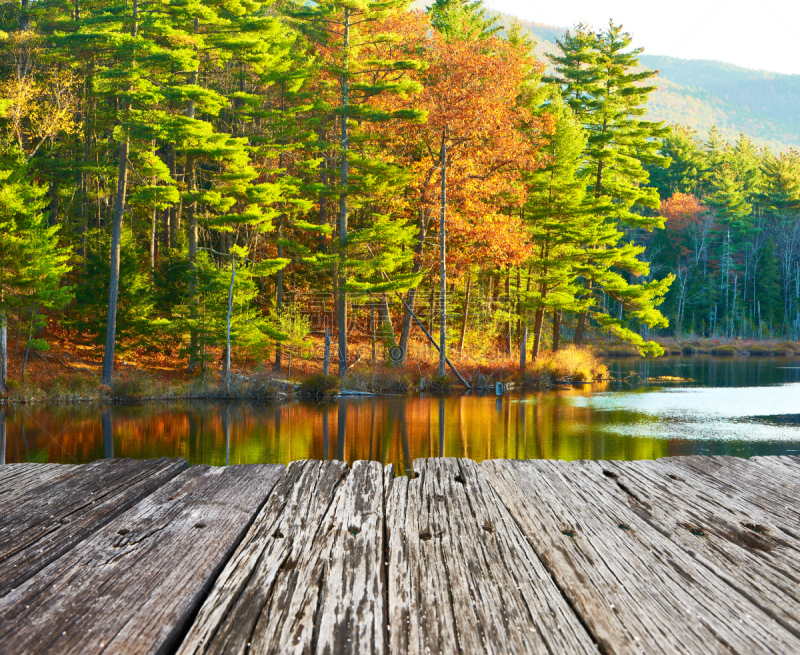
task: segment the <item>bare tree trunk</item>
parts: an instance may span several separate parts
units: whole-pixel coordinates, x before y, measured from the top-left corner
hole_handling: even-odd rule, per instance
[[[0,394],[5,394],[8,392],[7,383],[8,356],[7,347],[7,310],[3,308],[0,311]]]
[[[23,383],[25,382],[27,363],[29,358],[30,348],[33,332],[34,316],[35,318],[36,307],[34,306],[31,311],[28,333],[21,371],[21,379]]]
[[[283,282],[283,269],[277,270],[276,281],[276,309],[279,317],[283,309],[283,297],[284,293]],[[281,214],[278,224],[277,235],[278,242],[277,249],[277,257],[283,258],[283,247],[282,243],[283,233],[283,215]],[[280,372],[282,365],[282,349],[280,343],[276,341],[275,366],[275,370]]]
[[[444,129],[442,134],[441,157],[441,207],[440,230],[440,291],[441,297],[440,334],[439,361],[438,374],[440,378],[444,377],[446,370],[446,134]]]
[[[325,328],[324,347],[323,370],[323,375],[327,377],[329,375],[330,353],[330,341],[331,343],[330,333],[327,325]]]
[[[157,226],[158,218],[156,208],[152,212],[150,241],[149,250],[151,275],[154,272],[157,254]]]
[[[234,289],[236,268],[235,255],[231,253],[231,277],[228,300],[226,324],[226,348],[224,365],[224,369],[226,388],[226,392],[230,392],[231,355],[231,323],[233,300]]]
[[[520,371],[524,372],[526,369],[527,344],[528,330],[527,325],[521,332],[520,341]]]
[[[537,309],[535,316],[535,323],[534,328],[535,332],[534,337],[534,342],[531,359],[534,363],[538,359],[541,342],[541,336],[543,325],[544,308]]]
[[[559,350],[560,340],[560,336],[562,317],[562,310],[555,310],[553,314],[553,336],[552,351],[555,352]]]
[[[471,290],[471,272],[468,272],[465,293],[465,297],[463,309],[462,321],[459,339],[459,356],[463,355],[463,350],[465,338],[465,335],[468,319],[469,306]]]
[[[110,253],[110,272],[109,293],[106,336],[102,372],[102,384],[110,385],[113,377],[116,334],[116,316],[118,303],[119,285],[120,254],[121,232],[126,193],[128,168],[127,164],[129,148],[129,143],[126,139],[119,147],[118,184],[112,229]]]
[[[578,318],[577,324],[573,341],[574,345],[581,345],[583,341],[587,317],[588,312],[582,312]],[[592,287],[588,280],[584,280],[584,289],[588,290]]]
[[[190,315],[195,323],[198,315],[198,300],[197,296],[198,288],[197,263],[198,243],[198,225],[196,213],[197,202],[193,200],[190,204],[188,210],[188,245],[190,280]],[[193,371],[198,363],[198,332],[194,324],[190,333],[189,361],[188,370]],[[190,193],[195,190],[196,178],[193,158],[187,158],[187,169],[189,173],[187,188]]]
[[[168,252],[171,246],[171,216],[177,212],[177,204],[165,208],[163,212],[162,243],[164,253]],[[167,162],[172,180],[176,179],[176,172],[174,150],[174,145],[170,142],[167,146]]]
[[[506,353],[509,357],[511,354],[511,339],[512,327],[511,312],[513,304],[511,299],[510,278],[510,268],[507,272],[506,279],[505,288],[508,316],[506,323],[506,333],[505,337]]]
[[[58,223],[59,207],[59,183],[54,174],[54,178],[50,180],[49,189],[50,202],[49,203],[49,210],[48,225],[52,227]]]
[[[395,338],[394,327],[392,322],[387,298],[386,294],[383,294],[381,303],[379,307],[379,314],[381,322],[381,327],[387,327],[387,332],[381,331],[385,337],[390,337],[393,345],[395,344]]]

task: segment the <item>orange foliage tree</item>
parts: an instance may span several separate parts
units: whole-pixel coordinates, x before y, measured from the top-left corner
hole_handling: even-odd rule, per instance
[[[435,270],[438,251],[424,249],[425,238],[434,226],[438,229],[441,190],[442,144],[446,144],[446,162],[448,264],[458,271],[467,271],[479,262],[482,268],[511,267],[525,260],[529,253],[527,233],[518,212],[512,210],[523,203],[522,172],[540,166],[539,151],[545,140],[548,119],[534,115],[518,102],[521,87],[531,75],[541,73],[543,66],[529,58],[527,47],[494,37],[478,40],[448,39],[438,33],[425,30],[409,41],[427,64],[427,70],[418,73],[423,88],[414,105],[427,113],[427,121],[385,136],[396,159],[407,167],[411,177],[406,193],[410,210],[416,214],[419,227],[416,269]],[[400,345],[406,349],[411,318],[406,311]],[[411,289],[407,298],[407,305],[413,305],[416,289]],[[423,26],[417,14],[417,31]]]
[[[666,236],[676,253],[675,275],[677,283],[677,330],[680,330],[689,293],[690,281],[701,263],[707,264],[708,253],[714,226],[713,216],[706,205],[692,194],[676,192],[671,198],[661,201],[660,212],[665,219]]]

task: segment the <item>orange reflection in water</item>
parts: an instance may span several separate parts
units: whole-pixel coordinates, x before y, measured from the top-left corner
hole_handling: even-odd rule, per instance
[[[183,457],[193,464],[285,463],[302,459],[374,460],[393,464],[401,474],[413,467],[413,459],[440,456],[466,457],[479,461],[492,458],[613,459],[654,458],[670,454],[670,441],[593,434],[593,413],[569,403],[570,396],[588,395],[591,390],[571,389],[563,391],[507,395],[501,398],[473,395],[438,397],[372,397],[320,404],[295,402],[279,406],[193,403],[103,407],[98,406],[18,407],[8,410],[6,461],[81,463],[105,457],[153,458],[160,457]]]

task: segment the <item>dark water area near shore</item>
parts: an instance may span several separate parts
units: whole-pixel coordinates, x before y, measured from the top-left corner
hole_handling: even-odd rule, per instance
[[[501,397],[468,393],[445,396],[371,397],[350,398],[330,403],[295,401],[280,405],[183,403],[104,406],[94,405],[20,405],[7,408],[5,462],[83,463],[106,457],[154,458],[165,456],[186,458],[192,464],[284,463],[301,459],[375,460],[394,464],[400,473],[408,472],[416,458],[444,456],[480,460],[496,458],[611,459],[629,460],[691,454],[740,456],[800,454],[800,358],[721,358],[697,356],[608,361],[613,381],[541,392],[511,392]]]

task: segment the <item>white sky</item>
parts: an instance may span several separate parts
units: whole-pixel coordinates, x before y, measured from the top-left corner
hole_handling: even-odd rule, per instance
[[[800,75],[800,0],[659,0],[493,0],[485,0],[488,7],[532,21],[567,27],[582,21],[596,28],[606,26],[610,17],[634,35],[636,45],[644,47],[647,54],[668,55],[688,59],[714,59],[745,67]]]

